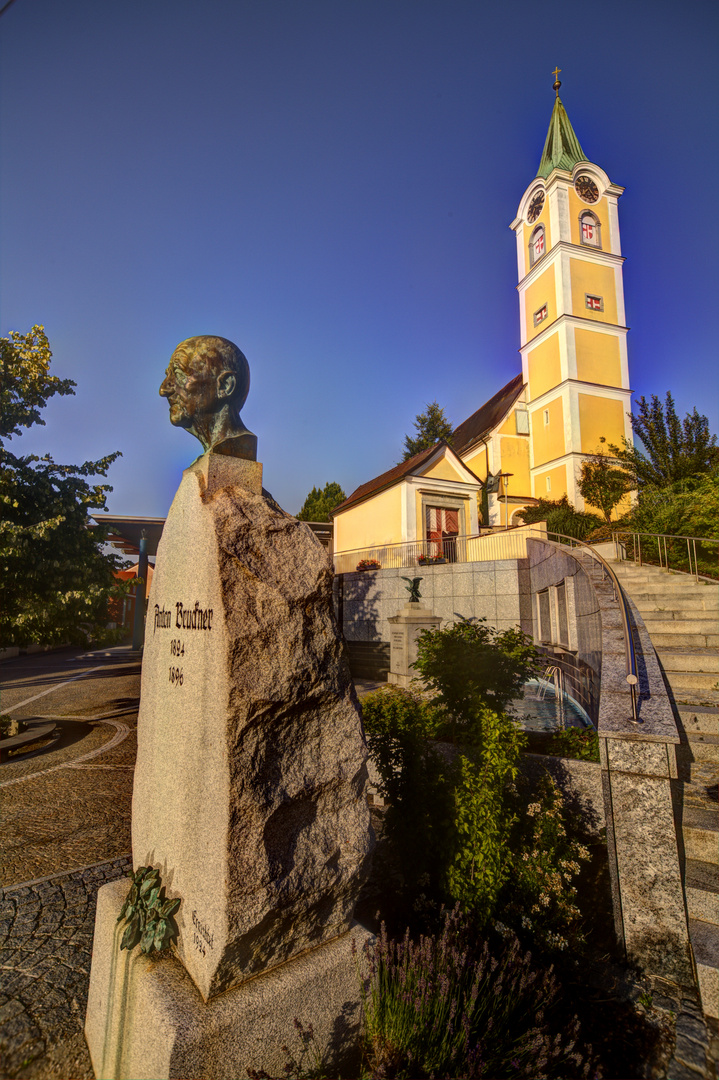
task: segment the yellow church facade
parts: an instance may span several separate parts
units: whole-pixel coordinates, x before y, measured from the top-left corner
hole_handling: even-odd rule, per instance
[[[363,485],[333,512],[335,552],[437,538],[437,522],[452,529],[461,526],[460,535],[471,535],[474,526],[516,525],[522,509],[541,498],[559,500],[565,495],[577,509],[588,509],[578,490],[582,462],[606,443],[632,442],[629,378],[618,202],[624,189],[613,183],[601,167],[587,160],[559,97],[559,82],[555,82],[556,98],[538,172],[524,192],[511,228],[515,232],[517,251],[521,372],[453,431],[450,456],[445,445],[430,467],[422,454]],[[468,513],[466,497],[476,495],[478,513]],[[438,468],[451,476],[452,490],[442,483]],[[408,487],[407,476],[424,475],[424,480]],[[446,513],[437,517],[436,507],[444,507]],[[470,474],[461,478],[462,465]]]

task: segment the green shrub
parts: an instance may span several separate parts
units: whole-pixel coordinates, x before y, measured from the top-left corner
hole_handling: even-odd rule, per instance
[[[557,789],[549,781],[531,798],[547,828],[542,857],[537,861],[534,850],[540,842],[533,811],[527,811],[528,794],[518,790],[518,763],[527,739],[515,720],[500,707],[537,668],[533,645],[518,630],[500,634],[481,623],[465,620],[444,630],[422,633],[417,666],[438,695],[430,701],[420,693],[389,687],[364,697],[362,704],[369,749],[381,777],[381,793],[389,801],[384,817],[384,833],[404,882],[405,913],[422,905],[429,915],[442,903],[459,904],[481,929],[499,915],[521,933],[530,930],[544,949],[563,948],[576,920],[571,883],[579,870],[581,844],[571,838],[571,824]],[[437,743],[450,732],[454,745]],[[580,737],[580,751],[590,752]],[[564,732],[565,742],[577,737]]]
[[[508,922],[523,936],[529,936],[546,951],[563,951],[571,943],[575,949],[582,944],[581,913],[577,905],[575,880],[581,871],[580,863],[591,858],[588,849],[578,838],[579,824],[567,811],[561,792],[551,778],[545,774],[534,793],[532,801],[528,803],[525,792],[517,793],[523,809],[517,815],[517,829],[512,845],[517,854],[514,861],[511,884],[502,898],[505,907],[500,906],[502,920]]]
[[[454,741],[476,741],[481,727],[480,718],[483,709],[489,708],[502,713],[513,699],[520,695],[524,683],[539,671],[540,660],[532,641],[517,628],[501,632],[486,624],[486,620],[460,618],[456,623],[441,629],[421,632],[417,645],[418,655],[414,667],[427,686],[437,694],[437,702],[446,709],[453,723],[451,734]]]
[[[486,923],[493,913],[500,893],[511,873],[513,856],[510,839],[516,820],[511,801],[512,787],[516,779],[519,756],[524,740],[516,722],[506,714],[483,708],[478,718],[479,737],[475,745],[459,756],[454,775],[454,825],[445,882],[446,895],[472,913],[481,925]]]
[[[598,735],[594,729],[580,729],[573,726],[564,730],[558,731],[553,735],[547,746],[548,753],[562,757],[595,762],[600,761]]]
[[[576,510],[565,495],[559,500],[554,501],[539,498],[537,506],[527,507],[522,510],[520,517],[527,524],[531,524],[546,521],[548,531],[582,540],[586,538],[589,533],[603,525],[602,518],[595,514]]]
[[[427,887],[432,895],[439,895],[453,819],[452,771],[433,744],[434,737],[446,723],[444,712],[415,693],[398,687],[386,687],[362,698],[362,710],[370,754],[378,769],[381,779],[380,792],[388,801],[384,824],[385,832],[408,889],[412,891],[414,882]]]
[[[560,989],[551,968],[533,968],[530,953],[523,953],[515,936],[491,949],[487,941],[478,939],[475,925],[456,908],[445,914],[440,933],[421,937],[415,944],[406,933],[403,940],[392,941],[383,925],[374,945],[365,944],[362,996],[366,1061],[372,1077],[541,1077],[556,1073],[561,1063],[573,1075],[587,1076],[590,1064],[574,1046],[579,1025],[575,1017],[564,1034],[550,1038],[546,1016]]]

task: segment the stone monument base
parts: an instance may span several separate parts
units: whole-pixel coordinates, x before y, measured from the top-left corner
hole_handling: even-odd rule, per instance
[[[443,620],[418,602],[410,602],[404,605],[399,615],[387,618],[390,625],[390,669],[386,682],[408,689],[413,684],[418,685],[419,676],[414,672],[413,665],[417,658],[417,640],[422,630],[437,630]]]
[[[373,935],[357,923],[347,933],[206,1002],[181,964],[173,955],[152,959],[135,949],[130,952],[119,948],[124,925],[116,921],[129,889],[128,880],[105,884],[98,892],[93,951],[85,1034],[97,1080],[236,1080],[247,1075],[247,1067],[281,1077],[289,1055],[280,1048],[286,1044],[296,1060],[301,1061],[301,1044],[294,1023],[296,1017],[306,1029],[311,1022],[328,1075],[358,1074],[358,1036],[361,1012],[358,973],[351,947],[353,938],[359,953]]]

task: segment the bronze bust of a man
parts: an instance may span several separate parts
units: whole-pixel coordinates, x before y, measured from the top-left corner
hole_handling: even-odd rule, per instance
[[[242,422],[240,413],[249,392],[250,378],[249,364],[240,349],[229,340],[218,336],[197,336],[181,342],[174,351],[159,391],[169,402],[171,423],[187,430],[201,442],[204,450],[256,461],[257,438]]]

